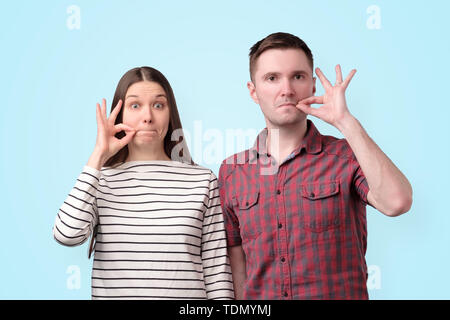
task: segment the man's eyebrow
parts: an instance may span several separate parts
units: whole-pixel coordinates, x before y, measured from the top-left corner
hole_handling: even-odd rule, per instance
[[[297,74],[301,73],[308,74],[310,73],[306,70],[301,70],[302,69],[298,70],[295,70],[290,73],[293,74]],[[270,75],[279,75],[282,73],[278,72],[274,71],[275,72],[268,72],[262,76],[264,77],[262,78],[265,78]]]
[[[163,97],[167,99],[166,95],[164,94],[159,94],[154,97],[156,98]],[[131,97],[138,98],[140,97],[137,95],[129,95],[124,99],[133,98]]]
[[[278,72],[268,72],[262,76],[261,79],[266,79],[267,77],[277,75],[277,76],[281,74]]]
[[[308,74],[310,73],[306,70],[296,70],[291,73],[293,74],[304,73]]]

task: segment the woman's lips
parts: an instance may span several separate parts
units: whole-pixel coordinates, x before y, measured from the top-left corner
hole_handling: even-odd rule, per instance
[[[156,135],[159,133],[155,130],[139,130],[141,131],[137,131],[136,135],[141,136],[151,136]]]

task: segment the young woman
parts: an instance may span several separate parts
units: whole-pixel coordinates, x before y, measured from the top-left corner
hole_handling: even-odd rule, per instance
[[[58,212],[53,230],[54,238],[63,245],[74,246],[82,244],[92,235],[90,251],[94,246],[92,241],[95,237],[95,251],[92,275],[92,299],[230,299],[234,297],[231,273],[226,246],[226,239],[216,177],[212,171],[192,163],[185,141],[177,139],[182,135],[182,128],[172,88],[166,78],[158,70],[148,67],[130,69],[120,80],[115,93],[109,119],[106,114],[106,102],[104,98],[101,107],[97,103],[97,140],[94,150],[76,183]]]

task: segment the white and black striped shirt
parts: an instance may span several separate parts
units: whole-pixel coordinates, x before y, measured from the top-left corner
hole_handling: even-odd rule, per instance
[[[226,245],[226,238],[216,176],[210,169],[174,161],[132,161],[99,171],[90,167],[85,166],[74,187],[61,207],[56,218],[53,233],[56,240],[63,245],[74,246],[84,243],[90,236],[97,225],[97,231],[92,278],[92,299],[230,299],[234,297],[231,273]]]

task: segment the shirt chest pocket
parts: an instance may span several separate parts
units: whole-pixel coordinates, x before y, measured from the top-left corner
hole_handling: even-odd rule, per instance
[[[324,182],[322,183],[312,183],[302,185],[300,189],[300,200],[301,204],[300,221],[302,227],[307,230],[313,232],[322,232],[341,226],[342,213],[339,195],[340,191],[340,186],[338,182]]]
[[[237,196],[234,200],[235,211],[237,214],[239,221],[241,233],[241,238],[244,243],[254,239],[261,233],[261,217],[263,216],[260,212],[260,199],[259,192],[255,192]]]

